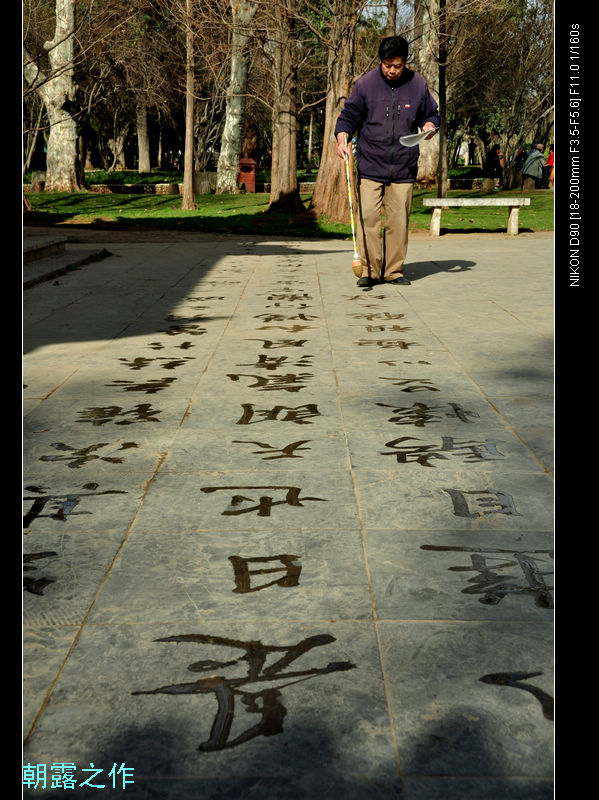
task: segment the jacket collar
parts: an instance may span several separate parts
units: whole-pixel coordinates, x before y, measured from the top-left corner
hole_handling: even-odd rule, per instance
[[[391,88],[396,88],[411,80],[414,74],[413,70],[409,69],[408,67],[404,67],[402,73],[399,78],[393,81],[388,80],[384,75],[379,64],[378,71],[380,76],[384,83]]]

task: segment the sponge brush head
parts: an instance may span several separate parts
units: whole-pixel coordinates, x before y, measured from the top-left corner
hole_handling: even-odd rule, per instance
[[[362,264],[361,259],[354,259],[352,262],[352,268],[354,273],[356,277],[360,278],[362,275]]]

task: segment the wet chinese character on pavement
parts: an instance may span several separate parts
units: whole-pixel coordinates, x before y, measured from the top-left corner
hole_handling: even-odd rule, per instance
[[[361,313],[357,313],[351,314],[351,317],[355,319],[365,319],[369,321],[378,320],[394,320],[401,319],[406,315],[402,313],[393,313],[386,311],[378,311],[374,312],[365,314]]]
[[[171,336],[185,335],[200,336],[207,332],[207,328],[202,328],[198,323],[183,323],[181,324],[176,324],[169,326],[169,328],[165,330],[161,330],[158,332]]]
[[[258,354],[258,361],[251,363],[245,363],[237,364],[237,366],[248,366],[257,369],[274,370],[284,365],[289,360],[289,356],[282,356],[276,357],[263,354]],[[309,367],[313,365],[309,362],[314,356],[306,354],[301,356],[293,362],[288,365],[294,367]]]
[[[394,386],[398,386],[405,387],[400,390],[409,393],[421,391],[432,391],[436,392],[440,391],[439,389],[434,387],[432,379],[403,379],[379,376],[379,379],[384,380],[392,381]]]
[[[412,406],[400,407],[379,402],[377,405],[381,407],[392,408],[395,416],[390,417],[388,421],[398,425],[413,425],[416,427],[424,427],[426,424],[443,418],[436,412],[441,411],[440,407],[428,406],[424,403],[418,402],[413,403]]]
[[[553,721],[554,717],[554,699],[548,693],[529,683],[524,683],[525,680],[532,677],[536,677],[543,674],[540,670],[535,672],[493,673],[482,676],[479,680],[482,682],[493,685],[519,688],[532,694],[540,702],[543,715],[546,719]]]
[[[289,554],[284,554],[275,556],[246,558],[238,556],[229,556],[234,572],[236,588],[232,592],[242,594],[256,592],[275,585],[286,588],[298,586],[302,567],[294,562],[299,560],[300,556]],[[284,575],[266,583],[255,586],[251,586],[252,576],[277,574],[282,571]],[[283,565],[280,566],[250,569],[250,565],[264,565],[273,562]]]
[[[147,695],[156,694],[179,695],[213,694],[216,698],[218,706],[208,739],[199,745],[199,751],[215,751],[233,748],[259,736],[272,736],[282,732],[287,711],[282,702],[282,690],[318,676],[354,669],[355,665],[350,662],[330,662],[324,667],[287,671],[288,666],[313,648],[328,645],[336,640],[332,635],[324,634],[307,637],[296,645],[286,646],[263,645],[261,641],[241,641],[228,638],[201,634],[184,634],[157,639],[158,642],[193,643],[242,650],[244,655],[234,660],[222,661],[205,660],[192,663],[187,668],[190,672],[201,673],[240,665],[248,672],[240,677],[228,678],[222,675],[213,675],[185,683],[176,683],[159,687],[155,689],[134,691],[132,695]],[[245,713],[259,715],[258,720],[232,738],[231,732],[237,712],[236,699],[241,701],[241,707]],[[267,683],[269,687],[259,691],[246,691],[245,685]],[[279,658],[266,667],[267,658],[278,654]],[[272,686],[277,681],[283,681],[277,686]]]
[[[49,445],[57,450],[65,453],[65,455],[45,455],[40,457],[39,461],[50,462],[67,462],[67,467],[75,469],[80,468],[85,464],[91,461],[98,460],[104,461],[108,463],[123,463],[123,458],[117,456],[99,455],[98,451],[106,447],[110,447],[110,443],[98,443],[90,445],[86,447],[76,448],[61,442],[55,442]],[[138,447],[137,443],[133,442],[123,442],[118,449],[111,452],[119,452]]]
[[[296,454],[296,450],[310,450],[311,448],[301,446],[306,444],[311,440],[300,440],[289,444],[281,448],[276,448],[270,444],[256,441],[251,441],[233,440],[233,443],[250,444],[260,447],[261,449],[257,451],[252,451],[252,454],[261,455],[263,460],[273,460],[285,458],[302,458],[303,456]]]
[[[265,323],[272,322],[279,322],[299,320],[304,321],[308,321],[320,318],[316,315],[306,314],[303,313],[287,315],[279,313],[270,312],[256,315],[253,318],[260,319]]]
[[[164,362],[163,364],[159,364],[164,370],[170,370],[184,365],[188,361],[195,360],[194,357],[184,357],[177,359],[163,357],[157,358],[137,357],[133,359],[119,358],[123,365],[134,371],[137,371],[145,368],[155,361]]]
[[[292,422],[296,424],[313,424],[309,421],[312,417],[321,416],[316,404],[309,403],[295,407],[290,407],[278,405],[270,409],[254,409],[254,404],[249,403],[242,404],[243,412],[242,417],[235,423],[239,425],[254,424],[266,421],[271,421],[275,420],[287,422]],[[255,415],[258,419],[253,419]]]
[[[188,341],[187,341],[174,345],[169,345],[169,347],[174,347],[178,349],[184,349],[182,350],[190,349],[195,347],[195,345]],[[146,346],[154,350],[161,350],[165,349],[165,345],[161,342],[152,342]]]
[[[139,423],[154,422],[160,422],[156,417],[162,410],[153,410],[151,404],[138,404],[128,411],[124,411],[122,407],[118,406],[98,407],[87,408],[78,412],[81,418],[74,421],[80,423],[90,422],[95,426],[99,426],[111,422],[117,425],[127,425]],[[117,417],[123,417],[123,419],[116,420]]]
[[[104,386],[118,388],[126,392],[138,392],[148,394],[154,394],[169,387],[178,378],[172,377],[166,377],[159,379],[150,379],[143,383],[135,383],[132,381],[120,380],[116,380],[110,383]]]
[[[87,492],[75,491],[71,493],[45,494],[44,486],[25,486],[25,490],[35,495],[23,497],[23,501],[27,502],[31,501],[31,506],[24,516],[23,521],[23,527],[28,528],[35,519],[46,517],[65,523],[70,515],[88,515],[92,513],[88,511],[74,511],[81,502],[82,498],[86,498],[128,493],[126,491],[118,490],[108,490],[100,492],[95,492],[99,485],[95,483],[87,483],[81,488],[88,490]],[[52,509],[52,513],[42,513],[47,506]]]
[[[48,585],[54,582],[54,580],[45,578],[40,576],[35,577],[29,575],[23,577],[23,589],[38,596],[43,596],[43,589]],[[34,553],[23,553],[23,572],[35,571],[36,567],[30,564],[32,562],[58,556],[58,553],[54,551],[46,551]]]
[[[478,463],[485,461],[497,460],[504,457],[496,448],[497,439],[488,439],[483,442],[461,442],[449,436],[442,436],[441,446],[430,445],[408,445],[403,443],[410,441],[421,441],[414,437],[405,436],[388,442],[384,445],[391,448],[391,452],[385,452],[380,455],[395,455],[398,463],[408,463],[412,461],[427,467],[435,467],[429,460],[434,459],[447,460],[448,456],[444,453],[462,457],[465,463]]]
[[[499,514],[515,516],[522,516],[516,509],[512,496],[503,492],[487,490],[463,491],[456,489],[442,489],[451,497],[455,516],[467,518],[474,518],[492,514]]]
[[[413,345],[419,346],[417,342],[409,342],[402,340],[395,340],[382,339],[378,340],[358,340],[354,343],[359,346],[368,347],[379,347],[383,349],[389,349],[394,348],[407,349]]]
[[[247,377],[255,379],[255,383],[248,384],[249,388],[257,388],[263,391],[280,391],[296,392],[305,387],[305,383],[307,379],[314,377],[311,373],[302,373],[298,375],[290,373],[283,375],[261,376],[242,374],[228,374],[227,376],[233,381],[237,381],[242,377]]]
[[[263,349],[272,349],[292,347],[302,347],[309,340],[305,339],[293,340],[295,339],[280,339],[276,340],[264,339],[251,339],[251,341],[263,341]]]
[[[553,562],[553,550],[520,551],[496,548],[478,548],[446,546],[423,545],[420,549],[439,552],[447,551],[469,553],[472,566],[453,566],[448,569],[455,572],[472,572],[476,574],[468,580],[471,585],[462,590],[462,594],[480,594],[479,602],[486,605],[497,605],[508,595],[516,595],[531,596],[537,606],[547,609],[553,609],[553,600],[551,594],[553,586],[548,586],[545,579],[549,575],[553,575],[553,566],[544,567],[547,561]],[[514,575],[503,572],[518,567],[521,571]],[[506,561],[505,555],[512,557]]]
[[[260,495],[256,498],[238,494],[233,494],[229,505],[221,515],[235,516],[247,513],[257,512],[257,516],[265,517],[270,516],[272,507],[286,505],[293,507],[303,507],[303,502],[310,501],[319,501],[326,502],[326,499],[317,497],[304,497],[300,498],[301,488],[292,486],[234,486],[232,487],[201,487],[201,492],[210,493],[218,491],[245,490],[277,490],[285,492],[285,499],[275,501],[271,495]],[[242,507],[242,503],[250,503],[250,507]]]

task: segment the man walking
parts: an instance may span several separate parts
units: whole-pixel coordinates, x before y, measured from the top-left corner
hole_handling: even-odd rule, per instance
[[[411,209],[413,186],[417,175],[419,147],[407,148],[400,144],[398,138],[421,131],[431,131],[427,139],[432,138],[440,122],[437,106],[423,77],[406,66],[408,43],[403,37],[392,36],[384,38],[379,47],[380,65],[359,78],[336,123],[337,154],[343,159],[349,152],[351,138],[357,133],[357,154],[359,207],[358,248],[362,263],[362,276],[357,282],[359,286],[369,286],[380,282],[409,285],[410,281],[402,273],[407,252],[409,218]],[[385,236],[381,239],[381,213],[385,211]]]

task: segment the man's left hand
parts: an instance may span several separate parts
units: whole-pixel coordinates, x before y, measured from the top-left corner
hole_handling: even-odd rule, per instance
[[[422,128],[422,132],[431,131],[430,135],[426,137],[426,140],[432,139],[436,132],[435,125],[431,122],[426,122]]]

